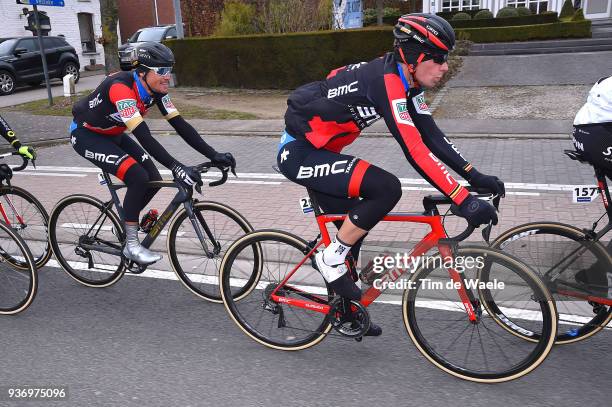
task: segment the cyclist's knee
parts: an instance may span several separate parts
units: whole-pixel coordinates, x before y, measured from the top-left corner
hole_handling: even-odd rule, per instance
[[[125,173],[123,180],[127,186],[139,185],[143,185],[150,181],[149,173],[139,164],[135,164],[130,167]]]
[[[361,188],[361,196],[371,199],[383,200],[388,203],[391,208],[399,201],[402,195],[401,183],[396,176],[376,166],[370,166],[364,174],[363,182]]]

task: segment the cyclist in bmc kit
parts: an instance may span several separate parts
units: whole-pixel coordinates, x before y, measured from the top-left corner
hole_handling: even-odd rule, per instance
[[[486,188],[504,194],[504,185],[497,177],[482,174],[466,161],[454,145],[444,135],[434,122],[424,99],[423,89],[437,84],[448,69],[447,58],[455,43],[453,28],[443,19],[435,15],[423,14],[407,14],[400,18],[394,30],[394,51],[374,60],[345,66],[332,71],[325,80],[302,85],[290,95],[285,116],[286,129],[279,145],[277,160],[280,171],[289,179],[314,191],[318,204],[328,213],[349,213],[331,244],[314,257],[318,269],[335,292],[342,297],[359,300],[362,294],[347,272],[345,257],[350,250],[356,260],[361,240],[398,202],[402,194],[400,181],[396,176],[362,159],[341,153],[342,149],[356,139],[364,128],[382,118],[412,166],[429,182],[458,205],[462,216],[475,226],[498,221],[495,209],[489,204],[474,197],[449,174],[445,167],[450,167],[473,186]],[[367,335],[380,335],[382,330],[374,325]]]
[[[140,264],[150,264],[160,260],[162,256],[154,253],[141,245],[138,239],[138,225],[139,213],[157,192],[159,188],[147,188],[147,181],[161,180],[160,174],[148,154],[173,172],[174,178],[188,187],[202,183],[199,172],[173,158],[152,135],[143,118],[149,108],[156,104],[164,117],[181,137],[194,149],[208,158],[218,166],[235,167],[235,161],[231,154],[217,152],[203,140],[196,130],[181,117],[167,93],[171,71],[175,61],[170,49],[159,43],[147,42],[135,47],[132,54],[132,64],[135,69],[130,72],[118,72],[110,75],[89,95],[75,103],[72,111],[74,120],[70,128],[72,146],[76,152],[103,170],[124,181],[127,187],[123,205],[125,214],[126,243],[122,253],[126,258]],[[124,133],[127,130],[133,133],[140,145]]]
[[[586,102],[575,116],[573,132],[573,140],[574,146],[586,160],[598,168],[605,170],[607,178],[612,179],[612,76],[599,80],[590,91]],[[575,277],[578,282],[584,283],[592,294],[599,296],[612,298],[609,289],[612,285],[612,273],[598,261],[587,269],[577,273]],[[608,250],[612,252],[612,240],[607,245]]]
[[[31,147],[22,145],[20,141],[17,138],[15,133],[6,121],[0,115],[0,133],[4,139],[8,141],[15,149],[22,156],[31,160],[36,160],[36,154],[35,150]]]

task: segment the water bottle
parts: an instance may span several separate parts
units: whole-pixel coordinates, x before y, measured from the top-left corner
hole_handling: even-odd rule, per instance
[[[140,231],[145,233],[149,233],[151,229],[157,220],[158,218],[158,211],[155,209],[151,209],[146,213],[144,214],[140,222]]]

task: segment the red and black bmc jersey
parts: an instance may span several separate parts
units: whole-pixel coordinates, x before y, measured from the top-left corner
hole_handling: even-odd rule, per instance
[[[143,117],[151,106],[156,104],[164,118],[168,120],[180,115],[167,94],[155,94],[151,97],[137,79],[136,72],[119,72],[107,76],[91,94],[75,103],[72,112],[77,126],[84,127],[101,134],[116,135],[123,133],[126,129],[132,131],[143,121]]]
[[[364,128],[383,117],[391,133],[400,145],[406,157],[416,170],[435,187],[459,204],[467,197],[468,193],[449,173],[445,164],[465,178],[472,167],[436,125],[426,104],[423,91],[415,87],[411,88],[401,73],[392,52],[374,60],[350,65],[333,70],[325,80],[304,85],[295,90],[289,97],[285,120],[287,133],[295,138],[308,140],[316,148],[339,152],[358,137]]]

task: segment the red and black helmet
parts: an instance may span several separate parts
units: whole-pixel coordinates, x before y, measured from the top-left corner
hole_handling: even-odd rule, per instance
[[[446,55],[455,47],[455,35],[452,27],[445,19],[433,14],[413,13],[401,16],[396,24],[393,32],[395,39],[394,48],[397,61],[411,65],[415,65],[423,60],[425,56]]]

